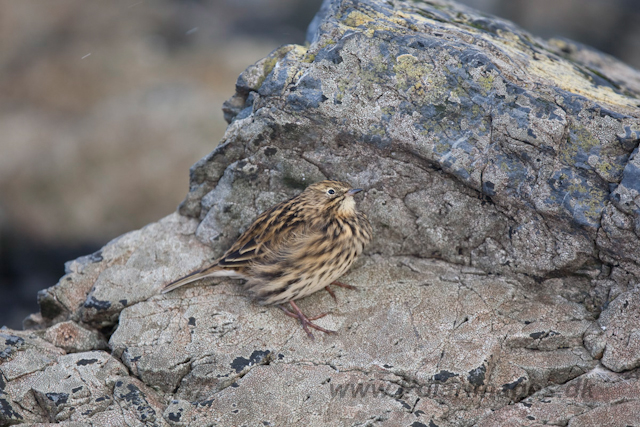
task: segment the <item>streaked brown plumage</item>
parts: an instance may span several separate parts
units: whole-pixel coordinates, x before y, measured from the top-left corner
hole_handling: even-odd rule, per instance
[[[225,276],[246,279],[244,289],[261,304],[268,305],[289,303],[293,309],[293,313],[281,306],[285,313],[299,319],[305,331],[313,338],[307,326],[326,332],[332,332],[313,324],[299,309],[294,301],[325,288],[333,295],[328,286],[333,283],[342,286],[347,286],[335,281],[346,272],[371,239],[372,229],[365,215],[356,211],[353,196],[361,189],[352,189],[348,184],[338,181],[323,181],[311,185],[299,195],[275,206],[262,213],[221,258],[211,265],[167,285],[161,292],[165,293],[202,278]]]

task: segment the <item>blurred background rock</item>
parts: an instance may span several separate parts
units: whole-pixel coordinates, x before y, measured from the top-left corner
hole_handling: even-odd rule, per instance
[[[96,2],[83,0],[0,0],[0,324],[19,329],[23,318],[37,310],[36,291],[55,284],[64,271],[64,262],[98,249],[109,240],[173,212],[188,190],[188,167],[215,147],[226,127],[221,110],[222,103],[233,94],[235,80],[240,72],[281,44],[304,42],[306,28],[321,4],[320,0],[127,0]],[[513,21],[542,38],[564,37],[588,44],[613,55],[634,66],[640,68],[640,0],[464,0],[470,6]]]

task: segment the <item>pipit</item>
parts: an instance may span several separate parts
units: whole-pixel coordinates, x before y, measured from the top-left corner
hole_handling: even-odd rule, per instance
[[[301,194],[274,206],[260,215],[223,256],[208,266],[192,273],[165,286],[161,292],[165,293],[194,281],[208,277],[229,277],[245,279],[243,289],[261,305],[277,305],[288,315],[298,319],[308,336],[314,339],[309,327],[327,333],[334,333],[311,322],[325,315],[309,318],[303,314],[294,301],[325,289],[335,298],[329,286],[333,284],[345,287],[353,287],[335,281],[347,271],[372,238],[372,228],[365,214],[357,211],[353,196],[362,190],[352,188],[344,182],[327,180],[310,185]],[[287,302],[291,305],[293,312],[284,307]]]

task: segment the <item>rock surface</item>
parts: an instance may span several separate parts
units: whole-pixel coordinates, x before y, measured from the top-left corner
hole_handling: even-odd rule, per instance
[[[309,30],[310,47],[284,46],[249,68],[239,77],[235,96],[225,104],[225,116],[230,123],[223,143],[191,169],[191,190],[177,213],[112,241],[99,252],[69,263],[61,282],[38,295],[42,312],[27,319],[28,331],[1,330],[0,424],[59,422],[68,425],[372,425],[436,426],[549,424],[590,425],[638,425],[638,293],[640,274],[639,95],[634,84],[639,73],[589,50],[588,55],[539,40],[506,22],[444,1],[423,2],[327,0]],[[367,191],[359,204],[374,224],[375,240],[344,280],[358,287],[358,291],[337,290],[338,304],[323,292],[300,301],[301,308],[311,314],[329,311],[317,324],[339,332],[309,340],[298,325],[275,308],[257,306],[243,296],[240,282],[216,280],[217,286],[195,286],[158,296],[162,286],[220,255],[259,212],[323,178],[343,179]]]

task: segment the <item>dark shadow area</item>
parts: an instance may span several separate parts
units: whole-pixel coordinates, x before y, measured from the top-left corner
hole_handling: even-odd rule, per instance
[[[48,245],[23,236],[10,233],[1,233],[0,238],[0,326],[6,326],[13,329],[22,329],[22,321],[30,314],[39,311],[37,300],[37,294],[39,290],[55,285],[65,272],[64,266],[65,262],[98,250],[103,244],[98,242],[91,244],[87,243],[79,245]]]

